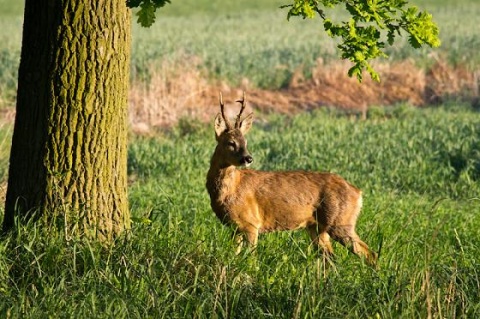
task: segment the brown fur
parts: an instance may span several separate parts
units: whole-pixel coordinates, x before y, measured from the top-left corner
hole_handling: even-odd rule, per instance
[[[248,152],[244,136],[251,127],[253,116],[251,114],[241,121],[241,115],[245,102],[244,96],[241,111],[234,126],[224,117],[223,102],[220,102],[222,111],[216,116],[215,125],[217,144],[207,176],[207,187],[211,200],[211,207],[222,223],[235,225],[238,231],[250,245],[256,246],[259,233],[281,230],[291,230],[306,228],[314,244],[323,249],[326,254],[333,254],[330,237],[351,249],[353,253],[366,258],[369,263],[375,264],[376,256],[355,232],[355,226],[362,204],[361,191],[337,175],[328,173],[301,171],[273,172],[244,169],[240,170],[236,167],[250,164],[253,159]]]

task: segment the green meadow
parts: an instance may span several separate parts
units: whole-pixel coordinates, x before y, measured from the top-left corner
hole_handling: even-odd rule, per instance
[[[256,123],[249,135],[249,148],[255,159],[254,168],[270,170],[298,168],[335,171],[364,190],[364,208],[358,223],[358,233],[380,256],[378,269],[372,269],[341,246],[334,243],[336,255],[333,265],[326,266],[310,245],[308,235],[302,231],[273,233],[261,236],[256,252],[236,255],[230,229],[221,225],[211,210],[204,184],[211,154],[215,145],[212,127],[194,122],[185,122],[167,134],[150,137],[132,137],[129,151],[130,201],[134,224],[132,230],[112,246],[107,248],[80,238],[70,238],[61,231],[48,230],[38,225],[23,225],[0,242],[0,316],[14,318],[76,317],[89,318],[341,318],[477,318],[480,314],[480,263],[478,251],[480,244],[480,118],[478,112],[467,108],[451,107],[421,110],[402,105],[393,109],[377,109],[363,122],[332,111],[320,111],[293,117],[271,116],[267,121]]]
[[[379,256],[378,269],[373,269],[336,242],[334,263],[325,263],[311,245],[308,235],[303,231],[262,234],[255,253],[244,251],[237,256],[231,229],[220,224],[211,209],[205,186],[206,174],[215,145],[213,125],[185,117],[171,130],[140,136],[131,133],[128,156],[129,196],[133,228],[109,247],[64,233],[61,223],[52,228],[39,223],[20,224],[13,233],[0,238],[0,318],[479,318],[480,314],[480,116],[478,108],[454,102],[434,107],[416,108],[405,103],[391,107],[379,106],[369,108],[364,121],[353,115],[326,108],[291,116],[259,114],[248,136],[249,148],[254,158],[253,169],[266,170],[301,169],[336,172],[364,191],[364,206],[357,225],[358,234]],[[133,26],[132,80],[148,80],[158,63],[196,57],[201,61],[200,66],[209,76],[233,83],[246,76],[258,87],[280,88],[298,65],[312,65],[319,56],[332,61],[336,60],[334,43],[324,35],[317,20],[285,22],[286,12],[276,8],[282,1],[189,1],[175,3],[164,10],[151,30]],[[432,11],[442,30],[443,47],[435,51],[453,64],[463,64],[470,68],[478,68],[480,60],[477,22],[480,6],[476,1],[424,1],[417,2]],[[0,0],[0,110],[11,108],[14,101],[21,35],[21,5]],[[13,125],[0,119],[0,195],[6,186],[10,141]],[[414,52],[401,41],[391,52],[391,60],[410,58],[420,65],[429,65],[427,48]],[[0,221],[3,214],[3,202],[0,206]]]
[[[150,28],[143,28],[134,22],[132,26],[133,35],[131,75],[132,81],[147,81],[157,73],[162,63],[192,64],[192,68],[199,68],[209,79],[218,79],[237,86],[245,77],[255,87],[274,89],[286,86],[296,69],[302,69],[307,77],[320,56],[326,63],[339,61],[335,41],[326,35],[319,19],[296,19],[286,20],[286,10],[278,7],[286,1],[279,0],[247,1],[197,0],[174,0],[172,5],[168,5],[160,11],[155,24]],[[395,46],[387,50],[389,61],[411,59],[421,67],[427,67],[438,59],[447,61],[453,65],[463,65],[470,69],[478,69],[480,62],[477,18],[480,14],[480,6],[476,0],[415,0],[415,4],[431,12],[439,26],[442,46],[434,51],[428,48],[414,50],[410,48],[405,38],[399,38]],[[0,0],[0,104],[0,108],[14,105],[15,89],[21,42],[22,14],[22,2]],[[346,15],[336,11],[331,13],[337,21]]]

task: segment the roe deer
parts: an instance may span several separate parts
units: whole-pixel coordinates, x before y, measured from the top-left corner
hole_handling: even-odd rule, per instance
[[[246,106],[245,92],[242,100],[237,101],[242,106],[233,126],[225,115],[223,100],[220,92],[220,112],[216,115],[214,125],[217,143],[208,173],[206,185],[211,199],[211,207],[222,223],[236,226],[240,242],[245,240],[252,246],[256,246],[259,233],[281,230],[291,230],[306,228],[314,244],[328,255],[333,254],[330,237],[350,249],[355,254],[365,258],[369,264],[374,265],[377,257],[359,237],[355,231],[355,226],[362,204],[361,191],[337,175],[324,172],[294,171],[275,172],[244,169],[236,169],[240,166],[248,166],[254,161],[247,149],[247,142],[244,136],[252,126],[253,112],[242,119],[242,114]]]

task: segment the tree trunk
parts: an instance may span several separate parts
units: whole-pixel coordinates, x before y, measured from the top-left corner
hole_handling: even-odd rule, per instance
[[[11,152],[7,193],[3,229],[8,230],[14,225],[15,217],[45,216],[49,220],[64,219],[67,228],[103,240],[109,240],[129,227],[130,219],[127,200],[127,101],[130,53],[130,14],[123,0],[26,0],[17,100],[17,110]]]

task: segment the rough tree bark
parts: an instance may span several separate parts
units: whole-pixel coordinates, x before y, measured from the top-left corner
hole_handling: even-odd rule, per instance
[[[3,229],[7,231],[12,228],[17,215],[22,217],[45,216],[47,220],[64,219],[68,228],[101,240],[109,240],[129,227],[130,219],[127,200],[127,99],[130,53],[130,13],[124,1],[112,0],[26,0],[17,100],[17,110],[13,135]]]

